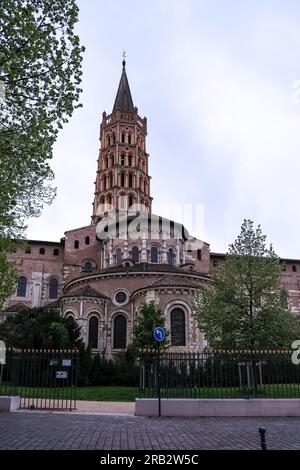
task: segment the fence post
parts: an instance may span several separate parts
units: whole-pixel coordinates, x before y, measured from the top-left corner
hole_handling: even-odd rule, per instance
[[[261,450],[267,450],[266,442],[265,438],[266,430],[263,428],[259,428],[258,430],[260,434],[261,442]]]

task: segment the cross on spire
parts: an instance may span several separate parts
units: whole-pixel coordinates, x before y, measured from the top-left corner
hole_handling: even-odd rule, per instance
[[[126,52],[127,51],[123,50],[123,54],[122,55],[123,59],[122,64],[123,65],[123,69],[125,69],[126,61],[125,62],[126,56]]]

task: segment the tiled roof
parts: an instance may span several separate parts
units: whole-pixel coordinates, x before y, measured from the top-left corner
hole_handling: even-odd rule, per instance
[[[29,307],[22,303],[19,303],[12,305],[1,311],[4,312],[11,312],[15,313],[20,311],[29,309]]]
[[[106,296],[95,289],[89,285],[86,285],[72,292],[69,292],[63,295],[63,297],[90,297],[107,298],[107,296]]]
[[[187,279],[181,276],[168,274],[164,276],[151,284],[148,288],[151,287],[155,288],[158,287],[186,287],[199,288],[199,285],[195,282],[192,281],[194,280]]]
[[[44,304],[44,308],[51,309],[55,309],[53,308],[59,309],[61,307],[60,303],[60,299],[57,300],[52,302],[51,302],[45,305]]]

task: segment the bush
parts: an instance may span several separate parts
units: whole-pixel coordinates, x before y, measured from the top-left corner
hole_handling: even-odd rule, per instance
[[[89,380],[92,385],[111,386],[139,386],[139,367],[134,365],[131,360],[121,359],[115,362],[108,360],[98,354],[94,356],[93,361],[89,375]]]

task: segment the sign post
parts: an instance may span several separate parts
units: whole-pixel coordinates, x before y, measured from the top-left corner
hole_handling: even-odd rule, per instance
[[[158,416],[161,417],[161,392],[160,373],[160,347],[161,343],[165,338],[166,333],[165,332],[164,328],[160,327],[156,327],[153,331],[153,336],[154,338],[157,342],[157,385],[158,405]]]

